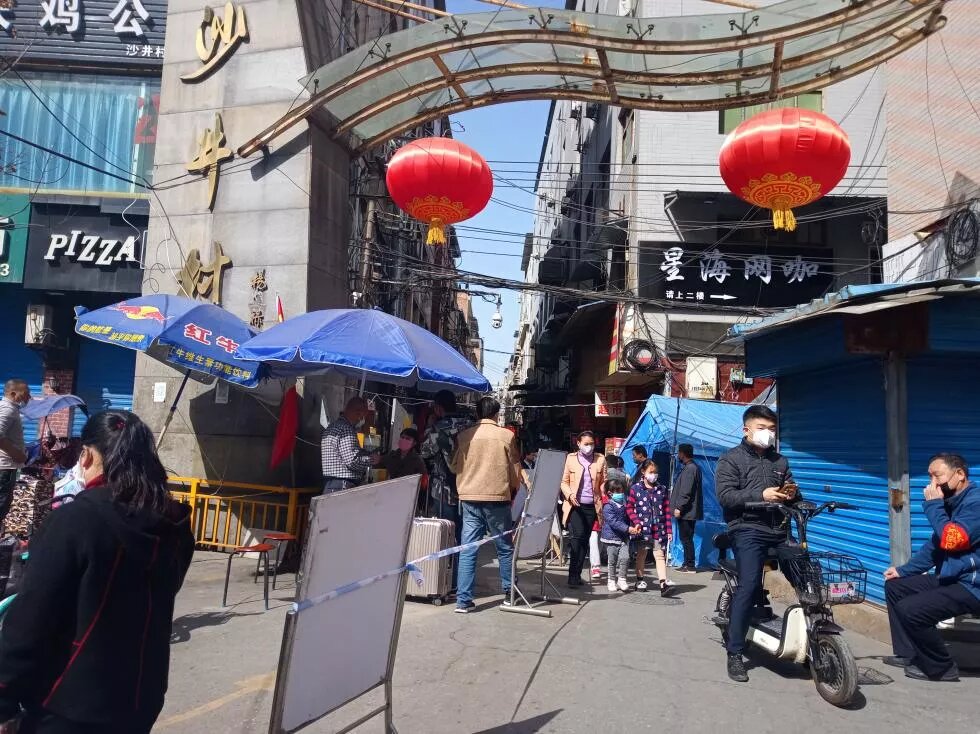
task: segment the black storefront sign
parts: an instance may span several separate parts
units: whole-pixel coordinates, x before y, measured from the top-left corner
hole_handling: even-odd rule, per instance
[[[24,288],[65,291],[84,291],[132,294],[141,292],[143,272],[141,268],[147,223],[147,216],[103,212],[99,207],[56,204],[34,204],[32,212],[25,265]]]
[[[727,244],[711,245],[676,242],[641,241],[638,245],[638,295],[642,298],[686,305],[700,305],[779,308],[805,303],[826,293],[833,284],[833,251],[829,248],[768,246]]]
[[[103,66],[158,70],[162,67],[167,13],[167,0],[17,0],[16,4],[0,2],[0,55],[18,59],[20,65],[56,64],[61,68],[68,66],[82,67]]]

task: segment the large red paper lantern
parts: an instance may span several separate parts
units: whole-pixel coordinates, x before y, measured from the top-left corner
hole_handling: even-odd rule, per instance
[[[791,209],[811,203],[830,192],[843,178],[850,160],[850,145],[846,133],[830,118],[818,112],[795,108],[780,108],[761,113],[740,124],[725,140],[719,156],[720,174],[731,192],[750,203],[773,211],[773,222],[776,229],[794,230],[797,224]]]
[[[394,155],[388,165],[386,179],[389,195],[400,208],[411,216],[430,225],[426,244],[446,244],[445,226],[465,220],[479,213],[487,205],[493,190],[492,174],[486,161],[471,148],[450,138],[434,137],[414,141],[403,147]]]

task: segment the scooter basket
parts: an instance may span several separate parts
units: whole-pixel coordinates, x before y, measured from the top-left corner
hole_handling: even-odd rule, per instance
[[[829,605],[862,603],[866,597],[867,571],[856,557],[832,552],[809,552],[787,560],[793,583],[802,603],[814,605],[820,604]]]

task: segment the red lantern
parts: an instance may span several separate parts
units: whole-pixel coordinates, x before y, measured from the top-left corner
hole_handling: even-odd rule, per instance
[[[720,173],[730,191],[751,204],[773,210],[773,227],[790,231],[796,229],[796,221],[791,210],[810,203],[829,193],[843,178],[850,160],[850,147],[847,135],[832,119],[818,112],[795,108],[780,108],[761,113],[740,124],[725,140],[719,156]]]
[[[389,195],[401,209],[414,218],[429,224],[427,244],[446,244],[444,227],[468,219],[483,210],[489,200],[493,190],[492,174],[485,160],[470,148],[450,138],[434,137],[414,141],[403,147],[394,155],[388,165],[386,179]]]

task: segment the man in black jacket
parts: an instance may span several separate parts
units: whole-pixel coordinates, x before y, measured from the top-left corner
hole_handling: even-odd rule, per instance
[[[686,573],[696,573],[696,562],[694,541],[696,522],[703,519],[702,475],[700,469],[694,462],[693,446],[687,443],[678,445],[678,460],[683,466],[674,484],[670,505],[678,522],[679,534],[684,552],[684,562],[677,572]]]
[[[716,471],[716,493],[732,538],[739,581],[732,600],[727,643],[729,677],[736,682],[746,682],[748,677],[742,657],[752,609],[762,586],[762,569],[768,550],[784,543],[787,537],[787,521],[782,513],[765,509],[746,509],[745,504],[762,502],[789,503],[798,501],[800,496],[785,458],[775,450],[777,416],[769,407],[754,405],[743,413],[743,442],[720,457]]]

